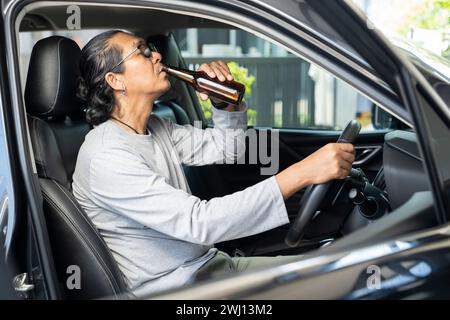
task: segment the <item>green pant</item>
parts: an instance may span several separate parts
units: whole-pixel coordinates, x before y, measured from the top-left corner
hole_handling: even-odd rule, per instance
[[[216,255],[201,267],[194,276],[195,281],[200,281],[209,279],[227,274],[254,270],[266,267],[276,266],[300,260],[304,255],[283,256],[267,257],[231,257],[224,252],[218,251]]]

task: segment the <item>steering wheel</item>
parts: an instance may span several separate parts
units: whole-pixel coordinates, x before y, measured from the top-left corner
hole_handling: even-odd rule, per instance
[[[286,244],[291,247],[296,247],[302,238],[307,227],[321,204],[334,180],[323,184],[309,186],[306,190],[300,202],[300,208],[297,215],[286,236],[285,241]],[[337,143],[353,143],[356,139],[362,126],[355,120],[351,120],[338,138]]]

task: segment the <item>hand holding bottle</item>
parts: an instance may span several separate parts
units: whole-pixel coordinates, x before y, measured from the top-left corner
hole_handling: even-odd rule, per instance
[[[210,78],[216,78],[222,82],[224,82],[227,80],[232,82],[233,78],[227,64],[220,60],[216,61],[214,61],[210,63],[207,63],[201,64],[197,71],[202,71],[206,73]],[[210,98],[207,93],[199,93],[199,95],[202,100],[206,100]],[[212,99],[214,99],[213,96]]]
[[[206,64],[202,64],[197,71],[193,71],[177,67],[169,66],[163,66],[163,70],[173,77],[178,79],[193,87],[199,93],[202,100],[214,97],[215,98],[214,102],[224,102],[229,104],[239,106],[245,93],[245,87],[244,85],[233,80],[233,78],[227,65],[222,61],[216,61]]]

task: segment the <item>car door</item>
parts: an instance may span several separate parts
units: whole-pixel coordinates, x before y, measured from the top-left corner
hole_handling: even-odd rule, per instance
[[[17,60],[10,60],[10,56],[14,56],[14,45],[7,41],[8,35],[8,26],[13,25],[6,23],[9,11],[5,9],[0,16],[0,180],[0,243],[1,259],[0,268],[6,268],[6,273],[0,272],[1,284],[7,283],[12,287],[2,287],[0,291],[15,299],[53,299],[59,297],[58,289],[55,285],[52,257],[48,247],[48,240],[45,228],[43,225],[41,199],[35,199],[32,192],[36,186],[36,171],[30,161],[27,128],[25,118],[20,116],[20,110],[13,108],[13,98],[17,93],[15,86],[19,81]]]
[[[363,170],[372,182],[380,172],[382,165],[382,148],[385,133],[402,126],[400,122],[354,88],[325,70],[301,57],[294,55],[278,45],[240,29],[204,29],[198,28],[187,30],[176,30],[175,35],[179,43],[190,44],[180,48],[189,56],[184,59],[192,70],[212,59],[220,59],[227,62],[235,79],[246,86],[245,98],[248,108],[248,123],[246,156],[235,164],[216,165],[198,169],[208,187],[202,197],[207,198],[233,193],[255,184],[302,160],[328,143],[336,142],[341,131],[350,120],[356,119],[361,123],[363,130],[356,143],[356,159],[354,166]],[[289,226],[287,225],[259,235],[222,244],[221,248],[233,254],[235,248],[239,248],[239,255],[254,255],[287,254],[292,252],[283,242]],[[322,227],[310,236],[316,239],[305,246],[305,250],[333,236],[336,230]],[[286,201],[286,207],[291,221],[296,217],[303,190]],[[199,101],[203,115],[211,127],[211,107],[209,102]],[[335,226],[336,223],[325,221],[322,226]],[[188,51],[197,45],[196,56]]]
[[[12,274],[16,269],[9,263],[8,263],[6,258],[10,252],[11,248],[11,240],[14,233],[13,216],[14,212],[13,211],[14,195],[11,188],[12,184],[11,173],[9,163],[8,154],[4,144],[5,138],[3,116],[3,90],[0,90],[0,98],[2,98],[0,104],[0,114],[2,119],[0,119],[0,299],[5,299],[14,298],[12,283]]]
[[[23,241],[19,241],[19,237],[22,236],[26,229],[26,223],[18,211],[24,208],[17,203],[20,197],[17,192],[19,184],[17,168],[12,165],[14,162],[14,152],[13,145],[8,140],[11,133],[11,128],[8,124],[10,113],[7,106],[10,105],[9,94],[5,66],[4,34],[3,17],[0,17],[0,40],[2,44],[0,51],[0,73],[1,71],[0,82],[0,260],[0,268],[2,271],[0,274],[0,282],[2,285],[0,289],[1,296],[7,298],[17,298],[13,289],[13,276],[17,277],[25,273],[26,265],[23,258],[26,252],[26,246]]]
[[[7,106],[10,105],[10,99],[7,83],[7,75],[5,67],[6,55],[5,50],[3,16],[0,16],[0,77],[0,260],[0,268],[2,271],[0,274],[0,281],[1,285],[0,292],[1,296],[7,298],[17,298],[13,289],[13,275],[17,276],[23,273],[26,268],[23,259],[26,248],[25,243],[20,243],[19,238],[26,228],[26,222],[20,217],[19,210],[24,208],[18,205],[17,200],[20,198],[17,192],[19,184],[17,168],[12,165],[14,162],[14,152],[13,145],[8,140],[11,134],[11,128],[8,123],[10,120],[10,113]]]

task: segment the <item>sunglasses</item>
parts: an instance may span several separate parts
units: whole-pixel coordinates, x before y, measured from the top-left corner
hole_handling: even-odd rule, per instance
[[[119,66],[124,62],[133,54],[137,51],[139,50],[141,54],[145,56],[146,58],[150,58],[151,57],[153,52],[158,52],[156,48],[152,43],[147,43],[149,44],[142,43],[131,52],[118,63],[113,67],[111,68],[111,72],[112,71]]]

